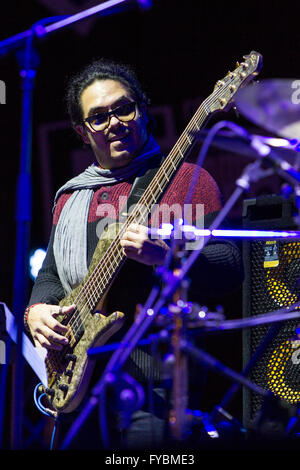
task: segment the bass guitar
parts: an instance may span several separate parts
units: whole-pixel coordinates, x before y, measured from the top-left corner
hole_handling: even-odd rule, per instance
[[[212,93],[202,103],[170,152],[163,162],[132,212],[128,217],[126,223],[113,228],[116,234],[113,240],[108,236],[103,240],[99,240],[88,272],[83,282],[78,286],[60,302],[60,306],[75,304],[76,310],[67,321],[69,345],[60,351],[50,350],[45,358],[48,381],[48,387],[44,390],[53,408],[58,412],[71,412],[77,407],[85,395],[93,369],[94,363],[87,357],[87,351],[93,347],[102,345],[123,325],[124,317],[123,312],[115,312],[108,315],[103,314],[105,298],[115,278],[126,259],[119,241],[122,233],[131,222],[140,223],[146,216],[145,212],[150,213],[151,208],[161,197],[175,173],[191,149],[195,141],[194,134],[201,129],[211,115],[219,111],[227,110],[232,103],[235,93],[258,74],[262,65],[262,56],[253,50],[249,55],[244,56],[244,61],[237,65],[234,71],[230,72],[221,80],[217,82]],[[61,315],[56,318],[64,324],[65,320]]]

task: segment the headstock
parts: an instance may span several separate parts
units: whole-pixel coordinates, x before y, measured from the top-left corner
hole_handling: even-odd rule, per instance
[[[206,109],[209,114],[219,110],[225,110],[232,103],[234,96],[238,89],[245,85],[259,74],[262,67],[263,58],[262,55],[252,50],[249,55],[243,56],[244,61],[236,64],[235,70],[231,71],[221,80],[216,83],[213,93],[208,97],[205,103]]]

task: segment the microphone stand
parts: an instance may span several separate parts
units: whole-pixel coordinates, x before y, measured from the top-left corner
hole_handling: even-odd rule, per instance
[[[23,92],[22,103],[21,144],[20,171],[17,182],[16,209],[16,218],[17,228],[14,279],[14,286],[13,311],[16,317],[17,325],[17,334],[16,361],[13,367],[13,379],[14,385],[13,389],[12,428],[12,449],[20,449],[22,446],[22,429],[24,406],[22,392],[24,380],[23,371],[22,338],[23,330],[23,316],[26,304],[28,281],[28,256],[30,244],[31,200],[31,168],[32,146],[32,110],[33,94],[37,63],[37,57],[34,53],[33,42],[33,35],[27,37],[23,53],[19,55],[21,69],[20,73],[22,80],[22,88]]]
[[[32,203],[31,161],[32,157],[32,114],[35,76],[39,60],[33,43],[36,38],[42,37],[94,15],[99,14],[113,8],[127,4],[134,3],[133,0],[109,0],[105,2],[71,16],[50,17],[40,20],[27,30],[4,40],[0,41],[0,57],[22,46],[21,52],[17,54],[20,65],[20,74],[22,81],[22,106],[20,163],[16,194],[16,246],[13,291],[13,312],[16,318],[18,328],[16,361],[13,370],[12,430],[11,444],[13,449],[20,449],[22,445],[23,404],[24,368],[22,350],[23,317],[26,306],[28,283],[28,260],[29,256]],[[3,405],[0,409],[0,427],[4,426]],[[139,2],[141,8],[149,8],[149,2]],[[3,432],[0,428],[0,437]]]

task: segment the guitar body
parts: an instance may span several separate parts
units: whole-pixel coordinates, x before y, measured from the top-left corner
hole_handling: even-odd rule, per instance
[[[60,302],[61,306],[76,304],[76,310],[69,319],[58,315],[58,320],[67,325],[69,330],[66,335],[69,339],[69,345],[59,352],[49,351],[46,360],[46,365],[48,377],[48,387],[45,391],[53,407],[59,412],[70,412],[76,408],[82,399],[87,389],[94,364],[87,358],[87,352],[90,348],[104,344],[122,325],[124,320],[124,314],[120,312],[115,312],[107,316],[104,312],[105,308],[105,298],[114,279],[126,258],[119,242],[121,233],[131,222],[141,224],[151,212],[153,205],[157,203],[183,161],[187,156],[193,145],[195,136],[210,116],[218,111],[223,111],[230,105],[237,90],[258,74],[262,65],[262,56],[253,50],[249,55],[244,56],[245,61],[238,65],[234,72],[229,72],[223,80],[217,82],[213,92],[200,106],[169,154],[162,162],[157,172],[123,225],[115,224],[108,226],[98,243],[90,266],[84,281]]]
[[[105,314],[105,300],[107,295],[107,291],[96,304],[95,308],[91,309],[84,305],[82,310],[83,322],[78,314],[75,322],[70,321],[67,325],[69,329],[69,340],[70,346],[65,347],[62,351],[49,350],[46,360],[46,365],[48,380],[48,386],[47,393],[52,406],[58,411],[67,413],[73,411],[81,401],[86,392],[94,367],[95,361],[88,358],[87,351],[91,348],[105,344],[113,334],[117,332],[123,324],[125,318],[123,312],[115,312],[109,315]],[[102,239],[99,239],[94,255],[87,274],[83,282],[79,285],[58,304],[61,306],[68,306],[74,304],[79,297],[82,290],[101,259],[106,252],[111,243],[111,234],[115,233],[119,228],[113,223],[105,232]],[[62,323],[66,323],[66,318],[62,315],[56,318]]]

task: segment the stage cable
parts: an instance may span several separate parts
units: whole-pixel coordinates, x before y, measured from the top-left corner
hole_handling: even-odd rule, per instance
[[[53,419],[54,419],[54,425],[51,438],[50,446],[50,450],[53,450],[54,446],[54,441],[58,423],[59,416],[58,412],[51,410],[50,409],[45,407],[42,403],[42,399],[48,395],[44,392],[42,393],[38,396],[40,389],[43,385],[42,383],[38,383],[35,388],[34,391],[34,402],[38,410],[44,415]]]

